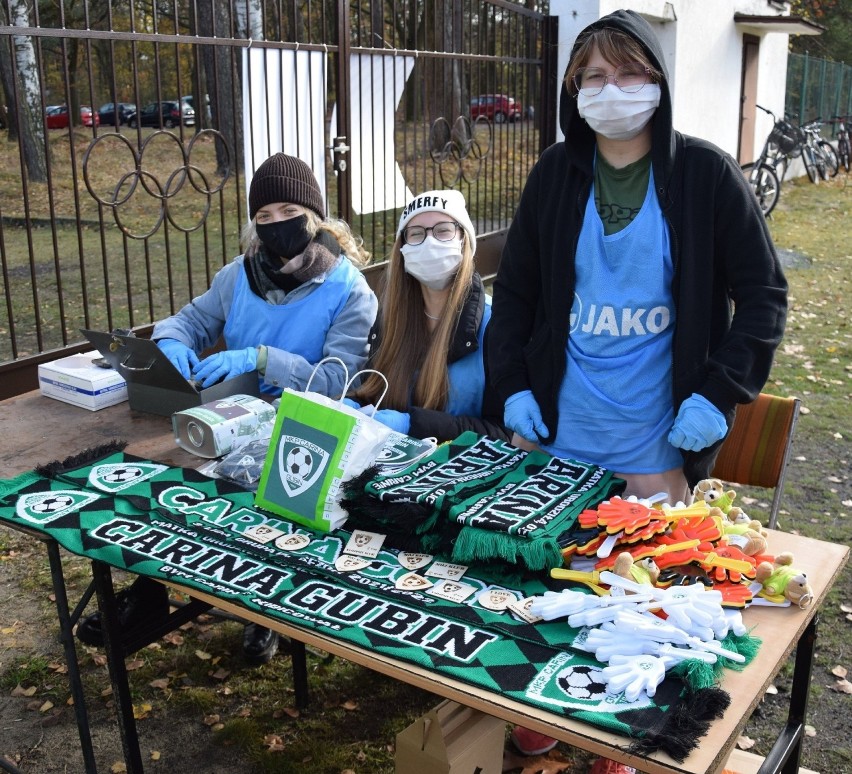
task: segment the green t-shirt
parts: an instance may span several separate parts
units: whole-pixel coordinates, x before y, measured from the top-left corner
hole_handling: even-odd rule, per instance
[[[595,204],[606,235],[610,235],[624,229],[637,215],[646,197],[650,172],[651,156],[650,153],[620,169],[611,166],[599,153],[596,158],[595,171]]]

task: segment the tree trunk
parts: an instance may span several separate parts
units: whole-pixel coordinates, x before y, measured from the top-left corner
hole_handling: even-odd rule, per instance
[[[12,142],[18,142],[18,120],[16,106],[13,69],[11,62],[11,55],[10,38],[3,34],[0,38],[0,82],[2,86],[4,97],[4,105],[5,113],[3,117],[3,128],[7,128],[7,141]]]
[[[23,144],[23,152],[30,181],[42,183],[47,181],[46,166],[44,117],[43,118],[39,72],[31,39],[26,36],[13,36],[11,44],[17,71],[17,93],[15,97],[15,103],[18,109],[20,139]],[[29,26],[30,22],[25,0],[8,0],[8,6],[11,26]]]
[[[203,46],[201,54],[204,77],[209,95],[212,127],[222,135],[227,146],[227,150],[217,143],[216,150],[219,175],[231,175],[234,170],[242,167],[243,152],[242,105],[242,67],[240,50],[231,47],[217,46]],[[200,3],[198,7],[198,23],[200,36],[213,36],[228,37],[232,34],[229,28],[228,3]],[[199,104],[195,110],[206,110],[206,105]],[[235,4],[238,8],[246,4],[241,0]],[[252,18],[255,14],[253,9],[248,15]],[[254,29],[252,20],[248,28]]]

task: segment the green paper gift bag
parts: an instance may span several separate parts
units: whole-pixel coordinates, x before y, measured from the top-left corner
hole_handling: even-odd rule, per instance
[[[319,531],[329,532],[342,525],[348,515],[339,505],[342,484],[362,472],[376,460],[391,432],[387,426],[337,400],[312,392],[299,393],[288,388],[283,391],[255,500],[256,505]],[[351,383],[359,374],[355,374],[347,383],[344,394]]]

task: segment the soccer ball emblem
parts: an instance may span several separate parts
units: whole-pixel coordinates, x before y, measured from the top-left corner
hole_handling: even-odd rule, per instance
[[[125,483],[133,480],[141,476],[144,472],[138,467],[120,467],[114,469],[103,475],[103,481],[111,483]]]
[[[48,496],[38,502],[32,504],[30,508],[34,513],[47,514],[56,512],[65,509],[74,503],[74,498],[68,495],[57,494]]]
[[[587,665],[569,667],[561,673],[557,679],[557,683],[564,692],[573,698],[585,700],[591,700],[600,699],[606,696],[606,684],[601,675],[601,669],[595,666]]]
[[[308,477],[313,467],[313,458],[311,453],[305,447],[294,447],[288,452],[286,462],[286,470],[292,476],[304,479]]]

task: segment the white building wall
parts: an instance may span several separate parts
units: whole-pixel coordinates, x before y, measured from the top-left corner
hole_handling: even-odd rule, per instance
[[[559,15],[559,73],[565,73],[573,43],[580,31],[595,20],[620,8],[628,8],[642,14],[651,24],[660,40],[670,74],[673,99],[674,126],[680,131],[709,140],[736,157],[737,151],[741,94],[742,44],[744,32],[760,37],[757,102],[779,115],[783,114],[786,75],[788,35],[780,33],[761,33],[759,28],[744,29],[733,21],[735,12],[750,15],[777,15],[778,11],[765,0],[569,0],[551,0],[551,15]],[[757,155],[772,126],[771,118],[758,110],[754,143]],[[562,140],[561,131],[557,126],[557,137]]]

